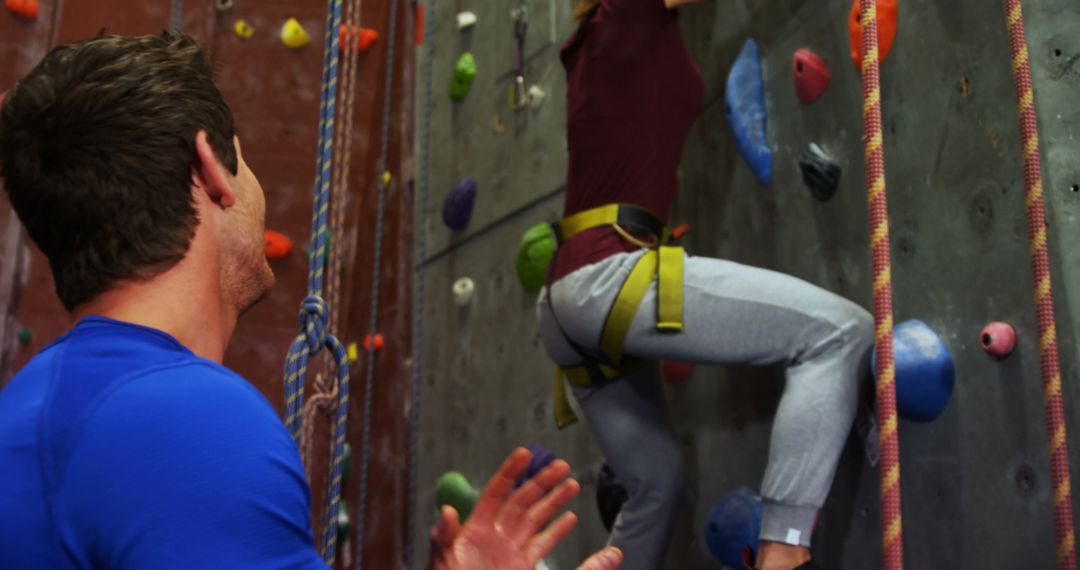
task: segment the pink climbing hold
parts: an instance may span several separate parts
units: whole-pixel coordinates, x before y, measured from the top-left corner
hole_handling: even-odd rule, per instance
[[[830,75],[827,65],[821,57],[807,49],[801,48],[794,53],[792,63],[792,70],[795,80],[796,93],[800,101],[804,104],[809,104],[820,98],[830,83]]]
[[[985,326],[980,335],[980,344],[986,352],[998,358],[1003,358],[1012,353],[1015,347],[1016,339],[1015,329],[1007,323],[1001,322],[993,322]]]
[[[662,364],[662,373],[665,379],[670,383],[679,383],[687,379],[693,372],[695,367],[693,363],[673,360],[665,360]]]

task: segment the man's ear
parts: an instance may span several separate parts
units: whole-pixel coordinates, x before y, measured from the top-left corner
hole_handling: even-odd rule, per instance
[[[212,202],[223,208],[230,208],[236,201],[236,197],[228,181],[225,168],[218,158],[209,142],[207,132],[199,129],[195,138],[195,147],[197,160],[193,167],[193,177],[196,183],[196,191],[204,193]]]

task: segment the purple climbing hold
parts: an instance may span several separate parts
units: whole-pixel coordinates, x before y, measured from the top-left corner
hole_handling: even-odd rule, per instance
[[[470,220],[475,202],[477,190],[477,181],[469,176],[460,180],[449,192],[443,204],[443,209],[442,213],[444,222],[447,226],[456,231],[460,231],[466,228]]]
[[[534,477],[555,460],[555,455],[550,451],[536,443],[531,443],[525,446],[531,453],[532,457],[526,470],[518,480],[516,486],[519,487],[529,480]]]

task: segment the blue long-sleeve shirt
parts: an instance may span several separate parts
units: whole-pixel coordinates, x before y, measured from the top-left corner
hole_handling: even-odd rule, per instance
[[[35,356],[0,393],[0,569],[77,568],[141,569],[246,568],[326,568],[314,550],[309,517],[310,496],[296,446],[268,402],[251,384],[222,366],[199,357],[162,331],[91,316]]]

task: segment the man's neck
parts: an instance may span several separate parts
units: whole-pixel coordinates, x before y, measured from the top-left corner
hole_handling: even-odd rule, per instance
[[[234,309],[229,309],[221,295],[220,286],[211,280],[200,278],[200,272],[190,272],[183,261],[177,266],[146,282],[124,282],[99,295],[89,302],[76,308],[73,314],[75,320],[94,315],[153,328],[168,333],[197,355],[221,363],[228,343],[233,332],[238,315]]]

